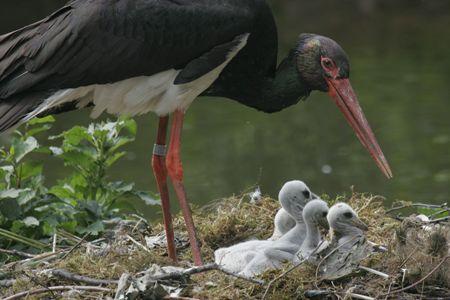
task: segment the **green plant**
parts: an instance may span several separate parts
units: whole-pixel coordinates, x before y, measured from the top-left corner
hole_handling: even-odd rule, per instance
[[[108,181],[107,170],[126,154],[121,148],[134,140],[136,132],[136,123],[130,119],[121,118],[115,122],[108,121],[86,127],[77,126],[49,139],[61,141],[61,145],[46,147],[41,145],[34,136],[50,129],[54,120],[53,116],[29,121],[23,128],[23,132],[17,130],[12,134],[10,146],[0,148],[0,238],[0,246],[7,246],[13,241],[35,248],[42,249],[46,245],[38,241],[53,235],[56,229],[63,229],[71,233],[79,234],[90,233],[95,235],[104,230],[104,221],[111,218],[122,217],[131,209],[124,210],[117,204],[118,200],[125,200],[132,197],[140,199],[150,206],[159,204],[150,193],[136,190],[133,183]],[[43,155],[51,155],[62,160],[72,173],[66,178],[58,180],[57,184],[49,188],[46,188],[43,173],[43,164],[37,157]]]
[[[139,198],[149,205],[159,204],[150,193],[135,190],[133,183],[127,183],[120,181],[112,182],[108,181],[107,170],[126,154],[122,147],[133,141],[136,134],[136,122],[131,119],[121,118],[115,122],[109,121],[91,125],[87,128],[78,126],[49,139],[56,140],[62,140],[62,146],[50,148],[54,155],[62,159],[65,165],[74,170],[73,174],[67,178],[59,181],[57,186],[50,189],[50,193],[77,209],[76,218],[81,221],[76,231],[81,234],[88,231],[96,233],[103,230],[102,220],[119,216],[121,211],[116,205],[119,199],[134,197]]]
[[[36,160],[27,159],[32,155],[38,153],[49,153],[48,149],[40,145],[34,136],[49,129],[54,120],[51,116],[43,119],[35,119],[26,124],[24,132],[16,131],[11,135],[11,143],[9,147],[0,149],[0,224],[3,229],[8,228],[10,233],[2,231],[4,237],[14,240],[19,241],[21,235],[33,239],[41,238],[46,233],[44,228],[48,228],[47,216],[54,215],[58,215],[54,210],[57,206],[58,199],[48,194],[48,190],[44,185],[44,178],[42,174],[43,164]],[[24,238],[21,242],[30,246],[37,246]]]

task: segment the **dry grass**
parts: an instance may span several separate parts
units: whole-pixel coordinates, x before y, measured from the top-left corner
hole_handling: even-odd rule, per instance
[[[389,249],[388,253],[374,255],[362,264],[389,274],[392,278],[386,279],[369,274],[361,273],[332,283],[323,281],[315,277],[315,267],[303,265],[276,281],[267,293],[267,299],[302,299],[306,290],[326,290],[343,298],[348,290],[373,297],[384,298],[383,294],[391,292],[415,283],[423,278],[448,254],[449,228],[441,226],[439,230],[427,231],[410,220],[400,222],[386,216],[382,198],[355,193],[350,198],[340,197],[328,202],[344,201],[352,205],[359,214],[361,219],[369,225],[368,239],[379,244],[386,245]],[[12,288],[0,290],[5,295],[37,287],[66,284],[70,284],[45,275],[40,271],[51,268],[63,268],[76,274],[105,279],[117,279],[124,273],[135,274],[148,268],[153,264],[166,265],[170,264],[164,249],[156,249],[150,254],[132,243],[118,233],[109,250],[102,255],[87,255],[83,246],[63,260],[56,260],[47,265],[10,269],[19,279]],[[252,238],[266,238],[271,235],[273,228],[273,218],[279,206],[278,202],[269,198],[263,198],[258,204],[250,204],[247,199],[240,197],[231,197],[217,202],[204,209],[195,211],[195,218],[205,260],[212,261],[214,250]],[[205,299],[261,299],[268,286],[261,286],[214,271],[192,276],[186,296]],[[421,294],[432,296],[448,292],[450,288],[450,258],[422,283],[400,294],[393,294],[390,298],[415,299]],[[187,266],[191,264],[189,248],[179,250],[180,266]],[[261,278],[268,282],[282,274],[284,270],[266,272]],[[174,221],[174,226],[177,232],[184,234],[184,224],[181,216],[177,216]],[[101,298],[107,295],[84,293],[79,298],[93,297]],[[156,233],[162,231],[162,224],[155,224],[151,231]],[[143,244],[144,232],[132,236]],[[403,277],[402,269],[408,269]]]

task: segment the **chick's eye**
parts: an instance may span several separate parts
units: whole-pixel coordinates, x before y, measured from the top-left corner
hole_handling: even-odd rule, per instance
[[[310,196],[310,192],[307,190],[303,191],[302,194],[303,194],[305,198],[309,198]]]
[[[327,217],[327,212],[323,212],[322,215],[322,217]]]
[[[347,218],[352,218],[353,216],[354,215],[350,212],[346,212],[345,214],[344,212],[344,216]]]

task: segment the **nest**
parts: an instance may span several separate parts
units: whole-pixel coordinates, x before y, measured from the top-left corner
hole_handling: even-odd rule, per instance
[[[202,299],[300,299],[308,298],[323,299],[350,298],[360,294],[369,298],[406,299],[444,297],[450,295],[450,265],[449,252],[450,230],[447,222],[425,225],[413,216],[400,221],[386,214],[382,198],[354,193],[350,198],[340,197],[328,202],[345,201],[351,205],[370,229],[367,235],[368,240],[387,247],[387,252],[374,254],[360,264],[387,274],[389,279],[361,271],[332,282],[320,279],[315,266],[304,264],[294,269],[287,263],[284,269],[268,271],[260,277],[266,284],[259,284],[230,276],[212,268],[191,276],[178,276],[176,280],[171,280],[171,285],[176,285],[178,296]],[[132,278],[137,278],[156,266],[171,266],[164,247],[155,246],[151,249],[146,243],[146,237],[160,235],[163,230],[162,224],[146,225],[140,220],[111,228],[110,237],[100,243],[81,243],[76,247],[49,258],[28,262],[16,261],[2,267],[0,272],[10,283],[0,288],[0,295],[4,296],[45,287],[74,285],[74,279],[66,276],[62,278],[50,270],[64,270],[71,273],[99,280],[107,280],[102,285],[106,291],[57,291],[46,293],[53,298],[57,297],[77,299],[114,297],[119,279],[125,274]],[[204,260],[212,263],[214,250],[246,240],[268,238],[272,234],[274,217],[279,206],[278,201],[265,197],[254,203],[250,203],[245,195],[218,200],[210,206],[194,212]],[[186,242],[186,235],[182,216],[175,216],[174,225],[178,239],[179,267],[186,268],[192,265],[189,248]],[[164,282],[153,282],[160,290]]]

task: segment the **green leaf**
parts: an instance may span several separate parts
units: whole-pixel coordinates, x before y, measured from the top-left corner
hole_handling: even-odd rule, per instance
[[[144,201],[146,205],[161,205],[160,200],[159,200],[152,196],[149,192],[139,191],[132,191],[131,194],[139,198]]]
[[[14,172],[14,168],[15,167],[7,165],[9,166],[4,166],[0,167],[0,168],[4,173],[4,179],[8,187],[9,186],[11,185],[11,176],[12,176]]]
[[[120,116],[119,121],[123,122],[123,123],[122,127],[126,129],[130,132],[131,135],[135,136],[137,133],[137,124],[135,120],[131,118],[125,117],[121,117]]]
[[[34,190],[29,189],[25,189],[21,191],[18,198],[17,199],[18,204],[21,206],[25,205],[26,204],[30,201],[36,197],[36,191]]]
[[[22,164],[21,167],[21,177],[22,181],[34,176],[41,174],[43,170],[43,165],[41,162],[37,161],[33,161],[31,162],[27,162]]]
[[[61,148],[57,147],[49,147],[49,149],[54,156],[59,156],[63,154],[64,152]]]
[[[117,153],[116,153],[111,156],[109,156],[105,163],[108,167],[112,166],[115,163],[120,159],[126,155],[126,152],[119,152]]]
[[[9,199],[0,199],[0,214],[4,216],[6,218],[10,220],[13,220],[19,218],[22,212],[20,207],[15,199],[7,198]]]
[[[29,216],[22,220],[22,222],[26,225],[24,226],[30,227],[34,227],[39,226],[40,222],[34,217]]]
[[[32,129],[27,130],[26,135],[27,137],[34,136],[42,132],[48,131],[52,126],[48,124],[34,128],[30,128]]]
[[[102,221],[100,220],[99,220],[90,225],[86,228],[78,229],[79,233],[84,234],[89,232],[92,235],[97,236],[99,233],[104,231],[105,229]]]
[[[72,220],[70,221],[64,222],[59,225],[59,227],[71,233],[76,232],[76,229],[78,225],[78,222],[76,220]]]
[[[87,202],[80,203],[80,206],[85,209],[92,214],[97,217],[100,217],[102,213],[101,207],[99,203],[95,201],[85,201]]]
[[[132,191],[134,187],[134,185],[133,183],[129,184],[122,182],[113,182],[108,184],[108,189],[109,189],[114,192],[121,194]]]
[[[41,118],[34,118],[27,123],[30,125],[36,125],[41,124],[54,123],[55,121],[55,119],[52,115]]]
[[[111,141],[113,145],[111,147],[109,150],[109,152],[113,152],[127,144],[128,144],[134,141],[135,140],[134,138],[126,137],[118,137]]]
[[[34,137],[29,137],[24,141],[23,141],[16,139],[13,141],[12,145],[14,156],[15,162],[17,163],[19,162],[28,154],[39,148],[39,145],[37,141]]]
[[[8,198],[12,198],[14,199],[18,198],[20,194],[23,190],[17,189],[7,189],[9,190],[0,191],[0,199]]]
[[[76,145],[80,144],[83,140],[91,141],[92,140],[92,136],[90,135],[85,127],[77,126],[76,126],[66,131],[59,135],[50,137],[49,139],[52,140],[56,139],[63,138],[64,140],[63,144],[66,146],[69,145]]]
[[[75,190],[71,186],[67,184],[65,184],[61,185],[54,186],[49,190],[49,194],[50,193],[61,199],[68,198],[70,199],[71,198],[75,196]]]

